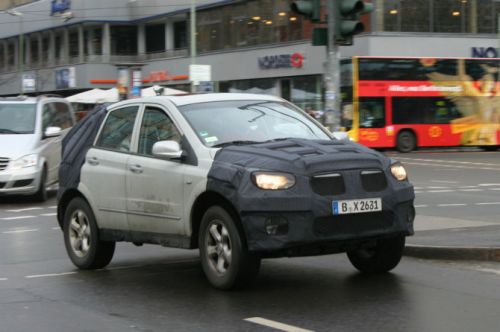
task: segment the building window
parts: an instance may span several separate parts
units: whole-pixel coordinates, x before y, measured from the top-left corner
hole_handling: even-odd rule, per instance
[[[98,55],[102,55],[103,53],[103,29],[101,28],[94,28],[92,32],[92,40],[91,42],[93,46],[93,50],[94,54]]]
[[[42,62],[46,64],[49,63],[49,57],[50,41],[49,37],[45,36],[42,39],[42,52],[41,56]]]
[[[197,18],[197,41],[200,52],[209,51],[247,46],[260,45],[301,40],[310,33],[308,25],[302,22],[301,17],[290,12],[290,0],[253,0],[221,7],[200,11]]]
[[[279,95],[276,86],[276,79],[251,79],[253,80],[248,80],[234,81],[230,82],[229,92],[234,93],[251,93],[273,95]]]
[[[75,58],[79,56],[79,51],[78,32],[76,31],[71,31],[69,34],[69,55],[71,58]]]
[[[187,48],[188,44],[187,33],[187,22],[185,21],[177,21],[179,22],[174,22],[173,27],[174,25],[174,49],[182,49]]]
[[[6,59],[4,57],[4,47],[3,43],[1,44],[0,45],[0,70],[4,70],[5,68],[4,63]]]
[[[118,26],[111,26],[111,55],[137,55],[138,49],[137,51],[138,46],[137,42],[138,30],[137,26],[120,25]]]
[[[8,50],[7,48],[8,56],[8,62],[7,62],[10,67],[11,67],[15,66],[16,62],[16,55],[15,44],[12,42],[11,41],[8,45]]]
[[[56,60],[59,60],[63,58],[63,49],[62,36],[58,35],[55,38],[55,56]]]
[[[39,46],[38,37],[36,36],[34,36],[30,38],[30,60],[32,64],[38,64],[38,62],[40,58],[39,51]]]
[[[146,37],[146,53],[164,52],[165,48],[165,24],[155,24],[151,25],[146,25],[145,29]]]

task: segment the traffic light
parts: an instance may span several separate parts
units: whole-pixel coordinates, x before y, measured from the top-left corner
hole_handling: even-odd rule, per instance
[[[321,0],[304,0],[300,1],[293,1],[291,5],[291,11],[299,15],[301,15],[312,22],[316,23],[321,21]]]
[[[335,3],[335,11],[336,15],[335,20],[335,30],[336,44],[341,45],[352,45],[353,36],[364,31],[364,24],[358,20],[361,15],[369,13],[373,11],[373,3],[366,3],[361,0],[337,0]]]

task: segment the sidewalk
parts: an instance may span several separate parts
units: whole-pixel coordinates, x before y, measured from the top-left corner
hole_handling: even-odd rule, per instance
[[[407,237],[406,244],[405,255],[415,257],[432,259],[463,260],[500,261],[500,219],[497,223],[438,217],[417,215],[415,222],[415,236]]]

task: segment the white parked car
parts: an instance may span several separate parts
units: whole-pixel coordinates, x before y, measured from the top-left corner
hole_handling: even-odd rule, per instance
[[[58,178],[58,169],[61,158],[61,139],[75,123],[73,112],[70,104],[62,98],[40,96],[42,97],[35,97],[0,98],[0,195],[34,195],[37,200],[44,201],[47,197],[47,187],[57,182]]]
[[[64,146],[58,209],[58,218],[63,232],[68,255],[75,265],[82,269],[102,268],[112,260],[116,241],[128,241],[136,244],[149,243],[189,249],[199,248],[203,270],[213,286],[223,289],[244,285],[256,277],[262,258],[310,255],[346,252],[354,266],[365,273],[385,272],[395,267],[401,258],[406,236],[413,234],[414,192],[402,165],[374,151],[347,140],[338,140],[301,110],[280,98],[247,94],[208,94],[141,98],[120,102],[89,115],[68,135]]]

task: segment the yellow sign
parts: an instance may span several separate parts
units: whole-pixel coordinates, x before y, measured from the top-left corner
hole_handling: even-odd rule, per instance
[[[433,126],[429,128],[428,133],[431,138],[437,138],[441,136],[442,136],[442,129],[440,127],[436,126]]]
[[[373,131],[362,131],[360,137],[361,135],[361,141],[372,141],[370,142],[376,141],[379,139],[379,135],[377,132]]]

